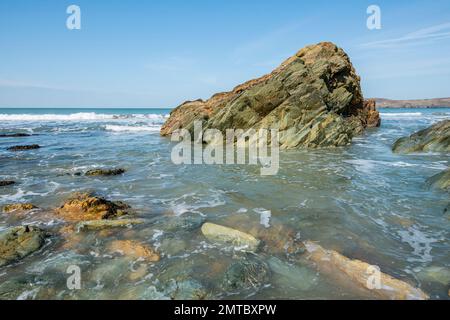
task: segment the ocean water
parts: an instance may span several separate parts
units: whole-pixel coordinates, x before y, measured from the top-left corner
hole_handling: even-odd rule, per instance
[[[398,139],[441,120],[450,118],[450,109],[381,109],[382,128],[368,130],[348,147],[329,150],[293,150],[280,152],[280,170],[276,176],[260,176],[259,167],[246,165],[174,165],[170,158],[172,143],[159,135],[159,130],[171,110],[165,109],[125,109],[0,109],[0,133],[31,133],[30,137],[0,138],[0,180],[15,180],[18,184],[0,189],[0,206],[15,202],[31,202],[44,210],[21,218],[0,214],[0,230],[12,225],[30,222],[45,227],[54,234],[43,249],[18,263],[0,269],[0,298],[27,299],[74,299],[81,298],[148,299],[167,298],[167,285],[173,278],[183,283],[188,299],[196,287],[201,286],[214,298],[359,299],[370,298],[363,293],[317,271],[314,266],[303,261],[291,261],[282,254],[257,253],[257,257],[266,263],[270,271],[262,285],[232,291],[222,289],[223,275],[227,267],[240,256],[230,247],[213,244],[204,238],[198,228],[174,230],[169,222],[178,217],[197,216],[205,220],[234,227],[246,232],[256,226],[294,230],[302,240],[316,241],[324,247],[378,266],[382,271],[419,287],[435,299],[448,299],[450,260],[450,220],[442,213],[449,202],[449,194],[427,188],[426,179],[449,167],[449,154],[428,154],[396,155],[391,152],[391,145]],[[122,200],[132,206],[138,216],[147,219],[146,224],[129,229],[79,234],[75,246],[67,246],[58,234],[58,228],[63,224],[51,212],[74,191],[92,190],[112,200]],[[129,239],[153,246],[161,253],[161,261],[154,264],[131,260],[107,252],[108,244],[115,239]],[[98,167],[119,167],[128,170],[123,176],[97,178],[73,175]],[[70,265],[80,266],[82,273],[82,290],[68,290],[66,269]],[[41,149],[14,153],[6,150],[10,145],[41,144]]]

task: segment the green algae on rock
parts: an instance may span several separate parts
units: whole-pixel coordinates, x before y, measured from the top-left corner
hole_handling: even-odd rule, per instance
[[[174,109],[161,129],[161,135],[166,136],[181,128],[193,131],[194,121],[201,121],[204,129],[217,129],[223,133],[228,129],[279,129],[279,141],[281,149],[300,148],[334,147],[348,145],[354,136],[363,132],[365,128],[380,126],[379,114],[375,109],[375,101],[365,103],[360,86],[360,79],[345,52],[332,43],[325,42],[306,47],[284,62],[270,74],[247,82],[236,87],[230,92],[215,94],[208,101],[199,100],[186,102]]]
[[[433,126],[417,132],[408,137],[404,137],[397,140],[393,145],[392,150],[397,153],[431,152],[450,152],[450,120],[444,120],[433,125]]]
[[[23,258],[36,251],[44,245],[46,235],[44,231],[34,226],[20,226],[6,229],[0,233],[0,267]]]

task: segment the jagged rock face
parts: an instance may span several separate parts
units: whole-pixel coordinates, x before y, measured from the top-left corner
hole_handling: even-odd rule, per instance
[[[203,121],[203,129],[213,128],[218,129],[224,133],[226,129],[279,129],[280,148],[317,147],[343,146],[350,143],[354,135],[359,134],[367,127],[379,126],[379,115],[375,108],[374,101],[365,104],[360,86],[360,81],[346,53],[332,43],[326,42],[306,47],[284,62],[270,74],[238,86],[230,92],[216,94],[207,101],[198,100],[184,103],[172,111],[169,118],[161,129],[161,135],[166,136],[178,129],[185,128],[192,132],[194,121]]]
[[[429,152],[450,152],[450,120],[444,120],[428,128],[415,133],[408,137],[404,137],[397,140],[393,146],[393,151],[397,153]]]

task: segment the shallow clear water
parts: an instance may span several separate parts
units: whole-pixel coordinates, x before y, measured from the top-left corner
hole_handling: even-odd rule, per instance
[[[368,298],[359,292],[321,274],[311,265],[302,261],[288,261],[282,255],[262,253],[258,257],[269,265],[271,272],[264,285],[252,290],[223,291],[220,285],[224,270],[240,256],[231,249],[208,242],[198,229],[173,231],[166,222],[176,216],[199,214],[209,221],[231,226],[246,231],[255,226],[288,228],[299,233],[301,239],[317,241],[324,247],[379,266],[386,273],[420,287],[434,298],[448,299],[450,259],[450,222],[442,212],[449,202],[449,194],[428,189],[425,182],[427,178],[448,168],[449,155],[436,154],[394,155],[390,148],[395,140],[450,116],[450,109],[422,109],[382,110],[382,128],[369,130],[349,147],[330,150],[300,151],[281,151],[279,175],[262,177],[258,167],[243,165],[203,166],[199,165],[177,166],[170,161],[172,142],[159,136],[159,129],[169,111],[149,109],[95,109],[91,110],[59,109],[0,109],[0,133],[15,132],[34,133],[28,138],[0,138],[0,180],[15,180],[19,184],[0,189],[0,206],[13,202],[31,202],[47,211],[59,206],[73,191],[94,190],[110,199],[126,201],[148,222],[138,227],[99,233],[84,233],[76,246],[68,248],[60,237],[52,236],[42,250],[16,264],[0,269],[0,295],[7,290],[7,298],[165,298],[164,286],[173,278],[182,275],[190,286],[192,281],[203,286],[212,298],[254,298],[323,299]],[[133,239],[157,248],[162,254],[161,262],[153,264],[133,261],[105,252],[110,239]],[[54,231],[62,223],[50,214],[38,213],[20,218],[0,214],[0,229],[23,222],[40,224]],[[96,178],[70,175],[99,167],[121,167],[127,170],[125,175],[107,178]],[[78,264],[82,270],[82,290],[70,291],[66,288],[67,265]],[[13,153],[6,151],[7,146],[33,143],[41,145],[42,149]],[[440,270],[441,282],[433,278],[432,270]],[[140,275],[133,276],[138,268]]]

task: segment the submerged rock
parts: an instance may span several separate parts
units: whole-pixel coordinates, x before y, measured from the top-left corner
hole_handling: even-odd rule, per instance
[[[141,219],[119,219],[115,220],[97,220],[85,221],[79,222],[76,226],[76,230],[80,231],[87,230],[99,230],[107,228],[129,227],[133,225],[141,224],[145,222],[145,220]]]
[[[3,208],[3,212],[6,213],[17,212],[15,211],[23,212],[32,210],[37,208],[37,207],[30,203],[15,203],[17,204],[13,204],[5,205]]]
[[[31,145],[21,145],[9,147],[8,146],[7,150],[12,151],[23,151],[28,150],[39,149],[40,147],[39,145],[35,144]]]
[[[345,52],[332,43],[325,42],[303,48],[295,55],[284,62],[270,74],[249,81],[236,87],[230,92],[214,94],[208,101],[199,100],[185,102],[172,111],[169,118],[161,129],[161,135],[166,136],[183,127],[193,133],[194,121],[201,121],[204,129],[217,129],[225,134],[226,129],[247,129],[271,128],[279,130],[280,147],[286,149],[307,147],[307,148],[343,146],[349,144],[354,136],[363,132],[365,128],[379,125],[379,114],[375,109],[374,100],[365,104],[360,86],[360,79]]]
[[[421,290],[412,286],[405,282],[394,278],[380,271],[379,287],[375,286],[372,287],[372,280],[376,280],[374,271],[373,266],[363,261],[350,259],[333,250],[326,250],[319,245],[308,240],[305,245],[309,259],[317,264],[318,270],[331,276],[339,277],[344,276],[345,280],[357,285],[367,290],[380,299],[399,300],[420,300],[429,299],[429,296]]]
[[[108,247],[109,252],[118,252],[128,257],[136,259],[142,258],[147,261],[156,262],[160,260],[159,254],[152,248],[148,246],[143,245],[135,241],[127,240],[114,240]]]
[[[197,281],[193,279],[179,280],[171,279],[166,286],[163,291],[165,295],[170,297],[173,300],[203,300],[208,298],[209,294],[203,286]]]
[[[128,214],[129,206],[121,201],[113,202],[89,193],[77,193],[64,203],[60,208],[56,210],[57,214],[69,221],[87,221],[92,220],[113,219]]]
[[[86,176],[109,176],[120,175],[126,172],[126,170],[121,168],[117,168],[119,169],[98,169],[90,170],[85,173]]]
[[[45,240],[45,232],[37,227],[31,226],[20,226],[10,228],[1,232],[0,233],[0,267],[25,257],[41,248],[44,244]]]
[[[268,265],[257,257],[249,254],[238,258],[238,261],[232,263],[225,272],[222,284],[223,289],[228,292],[235,292],[243,290],[258,290],[269,280],[270,272]]]
[[[437,282],[445,286],[446,286],[450,285],[450,269],[445,267],[431,266],[427,267],[421,271],[418,275],[420,279],[428,281]]]
[[[15,137],[27,137],[31,136],[31,134],[21,133],[11,133],[9,134],[0,134],[0,137],[4,138]]]
[[[182,231],[190,231],[194,230],[198,228],[205,222],[206,218],[198,214],[194,213],[186,213],[180,216],[175,216],[167,218],[165,216],[165,220],[160,224],[162,225],[161,229],[171,232]]]
[[[273,275],[275,284],[276,283],[284,288],[293,288],[294,290],[298,290],[305,291],[309,290],[318,283],[318,277],[316,273],[313,269],[308,268],[304,266],[299,266],[295,264],[291,264],[281,260],[275,257],[270,257],[268,260],[268,264]]]
[[[251,235],[245,233],[238,230],[215,224],[211,223],[206,223],[202,226],[201,230],[204,236],[211,241],[228,244],[230,244],[242,250],[255,251],[257,250],[260,244],[260,241]]]
[[[429,152],[450,152],[450,120],[444,120],[430,127],[415,133],[408,137],[401,138],[395,142],[392,148],[394,152],[399,153]]]
[[[428,179],[427,182],[430,186],[437,189],[441,189],[450,192],[450,169],[448,169]]]
[[[10,180],[1,180],[0,183],[0,187],[9,186],[14,184],[17,182]]]

